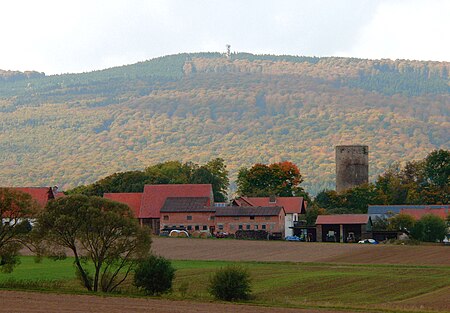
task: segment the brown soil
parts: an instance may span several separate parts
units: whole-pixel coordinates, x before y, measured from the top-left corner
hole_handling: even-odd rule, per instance
[[[155,253],[170,259],[195,260],[219,260],[242,261],[277,261],[300,262],[329,262],[363,264],[395,264],[418,265],[450,265],[450,247],[444,246],[429,246],[425,245],[413,246],[386,245],[382,244],[375,245],[353,244],[318,243],[267,241],[253,241],[220,239],[216,240],[170,238],[157,238],[153,238],[152,248]]]
[[[0,300],[1,298],[0,312],[17,313],[29,312],[34,313],[86,312],[95,313],[102,313],[106,312],[110,313],[129,312],[137,313],[144,312],[190,313],[201,313],[220,312],[233,313],[237,312],[244,313],[292,313],[296,312],[301,313],[338,313],[342,311],[337,311],[310,309],[299,309],[277,308],[248,305],[216,303],[202,303],[186,301],[176,301],[153,299],[131,298],[107,297],[84,295],[53,294],[29,292],[7,291],[0,291]]]
[[[397,307],[404,308],[418,308],[420,309],[425,307],[428,308],[432,308],[435,310],[443,310],[447,311],[450,310],[450,285],[449,287],[445,287],[437,290],[433,292],[422,295],[402,301],[396,302]]]

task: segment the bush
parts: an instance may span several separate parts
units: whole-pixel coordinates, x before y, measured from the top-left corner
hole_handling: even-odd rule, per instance
[[[413,229],[412,234],[414,238],[423,241],[431,242],[442,241],[445,237],[447,230],[447,226],[445,221],[441,218],[437,216],[431,214],[427,214],[422,217],[416,224]]]
[[[134,280],[134,285],[139,288],[143,289],[148,295],[157,295],[165,293],[170,291],[172,287],[172,282],[174,278],[175,274],[175,270],[171,264],[170,261],[162,257],[152,255],[148,258],[140,262],[135,271]]]
[[[235,266],[231,265],[233,266],[228,266],[219,270],[212,276],[210,280],[209,291],[211,295],[218,299],[228,301],[240,300],[244,300],[249,299],[251,292],[251,282],[250,275],[247,269],[239,266]]]

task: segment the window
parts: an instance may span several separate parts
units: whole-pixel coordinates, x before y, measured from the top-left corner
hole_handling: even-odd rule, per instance
[[[169,216],[168,215],[164,215],[163,218],[163,220],[169,220]]]
[[[250,220],[254,220],[255,218],[255,216],[250,216]]]
[[[219,230],[223,230],[224,229],[224,225],[222,224],[218,224],[218,228]]]
[[[188,214],[187,219],[188,220],[192,220],[192,216],[189,216]]]
[[[274,229],[274,225],[272,223],[270,226],[271,231],[272,230]]]
[[[230,224],[230,230],[234,230],[235,229],[235,225],[234,224]]]
[[[239,217],[234,217],[234,220],[239,220]]]
[[[243,225],[239,225],[238,228],[240,230],[244,229],[243,228]]]
[[[258,225],[256,225],[258,224],[254,225],[254,229],[257,230],[258,230]]]
[[[200,229],[198,224],[197,226],[196,224],[195,229],[195,230],[199,230]]]
[[[210,216],[209,220],[210,219],[211,220],[215,220],[215,217],[214,216]]]
[[[266,216],[265,219],[266,220],[270,220],[270,216]]]
[[[264,230],[266,229],[266,225],[264,223],[262,226],[263,231]]]
[[[192,230],[192,226],[190,225],[188,225],[187,228],[187,230]]]
[[[208,226],[207,225],[203,225],[203,230],[208,230]]]

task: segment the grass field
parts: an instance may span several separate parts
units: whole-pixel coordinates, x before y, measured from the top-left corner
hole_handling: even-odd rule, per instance
[[[180,260],[174,260],[172,263],[177,270],[173,293],[163,296],[168,299],[188,299],[198,301],[208,301],[212,300],[207,290],[208,279],[216,269],[231,263],[238,263],[248,268],[252,276],[254,297],[250,302],[273,306],[296,307],[323,307],[356,310],[355,309],[395,312],[427,311],[432,310],[443,312],[450,312],[450,298],[445,297],[450,291],[450,267],[438,266],[369,265],[356,265],[323,263],[255,262],[244,262]],[[42,263],[35,263],[33,257],[22,257],[20,265],[10,274],[0,274],[0,288],[33,289],[74,293],[85,292],[75,278],[75,273],[71,258],[61,261],[44,259]],[[128,282],[121,290],[122,295],[137,296],[143,295]]]

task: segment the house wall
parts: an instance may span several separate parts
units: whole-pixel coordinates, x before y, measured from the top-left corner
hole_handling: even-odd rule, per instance
[[[294,235],[294,231],[293,228],[289,228],[294,226],[294,222],[298,221],[298,214],[296,213],[287,213],[285,216],[285,227],[284,232],[285,236],[292,236]]]
[[[253,219],[249,216],[238,216],[234,217],[230,216],[220,216],[216,217],[215,223],[216,227],[216,231],[223,231],[228,233],[233,234],[239,229],[246,230],[265,230],[270,233],[281,232],[284,237],[285,231],[285,221],[284,212],[281,210],[280,214],[276,216],[255,216]]]
[[[207,230],[212,232],[214,229],[215,221],[214,212],[187,212],[167,213],[161,212],[160,224],[161,224],[160,228],[162,229],[166,227],[184,227],[190,232],[197,230]],[[192,219],[187,219],[190,217]]]
[[[138,219],[140,224],[141,225],[146,226],[151,228],[151,230],[152,234],[159,235],[160,229],[160,219],[152,218],[140,218],[142,219]]]

